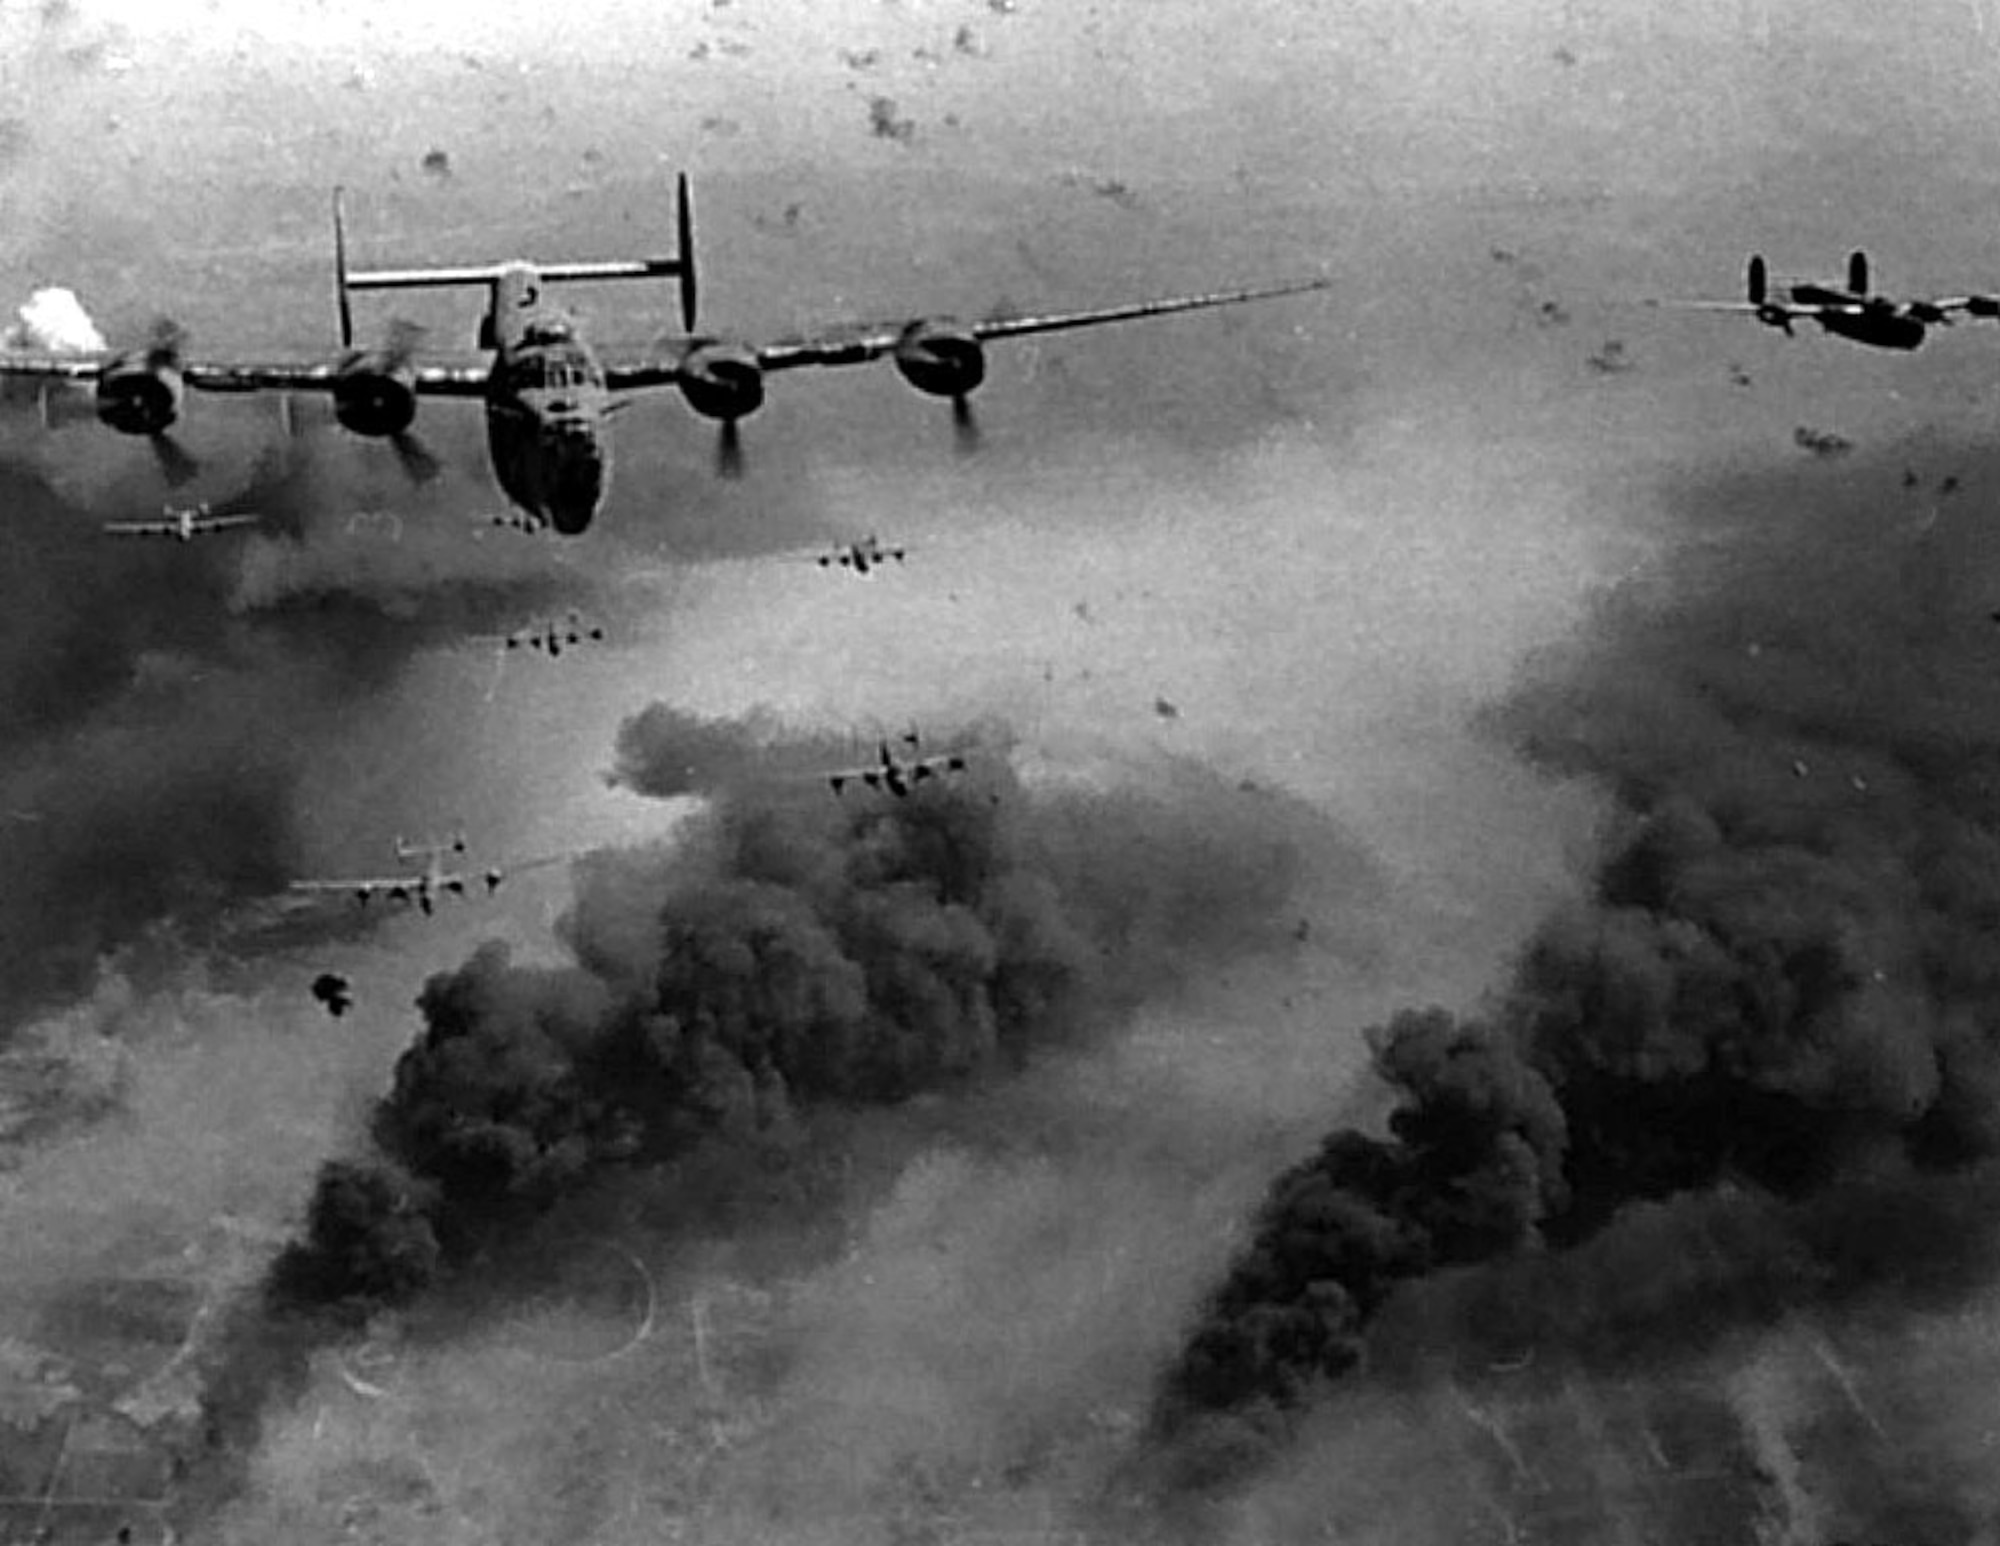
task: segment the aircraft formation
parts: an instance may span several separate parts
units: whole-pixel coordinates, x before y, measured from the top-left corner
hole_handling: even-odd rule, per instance
[[[842,324],[760,343],[696,331],[698,299],[690,187],[684,173],[674,183],[675,251],[627,259],[542,262],[517,258],[457,267],[356,269],[350,266],[343,189],[332,193],[332,246],[337,348],[318,360],[190,359],[179,327],[165,322],[138,348],[78,353],[0,352],[0,377],[41,382],[46,423],[48,385],[68,381],[92,389],[97,419],[117,433],[149,439],[170,482],[178,481],[194,460],[173,438],[187,392],[325,394],[342,429],[389,445],[418,481],[435,474],[435,461],[413,434],[424,397],[471,399],[483,406],[490,471],[511,506],[492,523],[527,533],[575,536],[590,529],[610,492],[613,418],[646,391],[672,386],[695,414],[718,423],[717,470],[727,476],[742,470],[739,423],[763,406],[766,377],[789,370],[887,361],[918,392],[949,401],[960,432],[973,429],[969,399],[986,378],[986,348],[996,341],[1292,296],[1329,287],[1318,277],[1134,301],[1106,307],[966,321],[928,314],[882,324]],[[1774,286],[1762,256],[1749,259],[1743,300],[1654,301],[1648,304],[1743,314],[1789,335],[1803,318],[1833,335],[1880,349],[1912,350],[1956,315],[2000,320],[2000,297],[1975,294],[1901,300],[1873,292],[1865,253],[1850,257],[1844,284],[1810,281]],[[462,834],[447,842],[393,843],[396,873],[295,880],[292,893],[400,901],[430,915],[441,898],[493,893],[507,874],[567,857],[469,869],[454,863],[466,848]],[[641,279],[673,280],[683,334],[635,357],[601,357],[553,292],[562,285]],[[425,351],[419,329],[392,322],[376,346],[357,345],[352,303],[355,293],[464,286],[485,292],[471,353],[442,359]],[[965,752],[925,753],[916,730],[878,741],[874,760],[817,774],[837,797],[853,785],[906,800],[926,783],[968,771]],[[218,513],[202,503],[164,507],[161,519],[105,522],[109,535],[195,540],[259,524],[256,512]],[[606,633],[572,613],[499,636],[500,647],[559,656]],[[906,560],[908,549],[870,535],[815,554],[818,567],[865,576]],[[1847,448],[1844,439],[1801,427],[1799,447],[1823,456]],[[1622,342],[1613,340],[1594,363],[1606,375],[1631,369]],[[329,973],[314,989],[336,1016],[350,999]],[[1162,697],[1155,710],[1169,720],[1179,711]]]
[[[1299,295],[1329,286],[1323,276],[1139,300],[1097,308],[961,320],[947,315],[919,315],[884,323],[836,324],[759,343],[696,329],[698,297],[690,187],[684,173],[674,184],[672,253],[608,260],[537,262],[516,258],[457,267],[361,268],[350,265],[344,190],[333,189],[331,217],[334,344],[319,358],[280,360],[191,357],[181,328],[164,320],[136,347],[55,353],[0,346],[0,381],[38,385],[43,428],[52,428],[51,392],[66,383],[87,389],[103,426],[149,443],[170,486],[199,473],[197,458],[175,439],[188,394],[275,394],[288,428],[296,398],[323,397],[343,431],[389,445],[414,482],[435,477],[440,465],[415,434],[419,405],[425,397],[472,400],[483,407],[490,472],[509,505],[491,524],[533,535],[576,536],[590,529],[608,497],[613,470],[611,421],[646,391],[672,387],[696,415],[718,424],[716,470],[727,477],[743,470],[739,423],[763,406],[768,376],[811,367],[855,366],[886,359],[912,389],[950,403],[954,427],[969,442],[975,431],[969,399],[987,377],[986,350],[995,342]],[[292,897],[404,904],[430,916],[443,899],[490,896],[508,875],[559,862],[570,855],[470,866],[463,833],[445,840],[391,844],[394,865],[376,873],[303,877],[288,883]],[[643,279],[672,281],[683,333],[636,357],[601,356],[555,293],[568,285]],[[435,287],[472,287],[484,295],[472,348],[456,356],[431,353],[419,328],[393,320],[373,345],[356,341],[355,295]],[[966,751],[926,752],[913,730],[878,742],[873,761],[815,773],[837,797],[852,785],[900,799],[970,767]],[[163,506],[161,517],[105,522],[105,535],[195,541],[257,526],[264,516],[249,510],[219,512],[201,503]],[[573,612],[496,637],[503,651],[530,650],[554,657],[607,634]],[[865,577],[906,561],[909,549],[871,534],[814,554],[818,567]],[[354,1004],[352,985],[337,972],[319,973],[311,995],[336,1019]],[[375,511],[368,520],[392,522],[399,538],[401,517]]]
[[[690,184],[682,173],[675,188],[676,251],[626,260],[535,262],[518,258],[459,267],[352,270],[348,264],[343,189],[334,189],[332,211],[338,353],[311,362],[188,359],[179,328],[163,323],[140,349],[86,354],[0,353],[0,377],[91,386],[99,420],[121,434],[148,437],[169,472],[192,461],[171,437],[187,392],[329,394],[340,427],[365,438],[387,440],[418,481],[434,475],[436,463],[413,434],[422,397],[472,399],[484,405],[489,460],[496,482],[519,512],[565,536],[589,530],[609,493],[613,465],[611,420],[643,391],[673,386],[692,411],[719,424],[718,471],[731,476],[742,468],[739,422],[762,407],[767,376],[788,370],[865,364],[885,357],[918,392],[949,400],[961,434],[973,429],[969,397],[986,378],[985,348],[995,341],[1269,299],[1326,288],[1329,280],[1314,278],[1142,301],[1096,309],[967,321],[937,314],[881,324],[839,325],[759,344],[696,331],[698,293]],[[554,301],[552,285],[658,278],[675,280],[684,335],[635,358],[601,359],[572,313]],[[421,357],[419,330],[394,323],[378,347],[356,345],[352,294],[436,287],[482,288],[486,298],[471,357],[443,360]]]

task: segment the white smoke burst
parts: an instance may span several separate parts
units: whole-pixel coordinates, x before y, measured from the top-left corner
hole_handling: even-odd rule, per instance
[[[74,292],[64,287],[49,287],[36,290],[28,301],[17,308],[17,320],[0,333],[0,348],[58,353],[85,353],[105,349],[106,341]]]

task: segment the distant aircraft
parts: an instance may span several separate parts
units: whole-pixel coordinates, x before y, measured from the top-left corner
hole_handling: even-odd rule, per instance
[[[900,563],[906,559],[907,549],[901,546],[884,547],[876,536],[871,534],[867,538],[835,548],[817,556],[815,562],[822,568],[843,567],[863,577],[890,560]]]
[[[898,738],[913,754],[906,759],[895,754],[886,738],[878,743],[878,757],[875,763],[859,767],[829,771],[826,776],[833,792],[839,796],[850,781],[858,781],[871,789],[883,789],[899,798],[908,797],[918,783],[946,774],[965,771],[968,765],[965,756],[956,753],[922,756],[915,755],[919,747],[919,734],[914,729]]]
[[[168,537],[187,543],[197,537],[229,529],[258,524],[263,517],[256,514],[216,515],[211,513],[209,504],[205,501],[177,509],[171,505],[163,506],[163,519],[104,523],[103,531],[118,536]]]
[[[1840,456],[1853,449],[1853,441],[1835,432],[1815,429],[1810,426],[1801,425],[1794,428],[1793,441],[1800,448],[1816,456],[1826,458]]]
[[[607,636],[600,625],[582,623],[578,613],[571,610],[566,625],[559,625],[552,620],[499,637],[503,648],[509,650],[524,648],[543,651],[552,659],[560,656],[566,646],[575,646],[586,640],[601,641]]]
[[[396,876],[361,877],[348,879],[310,879],[291,882],[289,890],[302,893],[352,893],[363,906],[378,895],[414,904],[426,915],[432,914],[439,895],[466,896],[474,880],[482,880],[489,896],[507,875],[559,862],[568,855],[558,855],[507,866],[492,866],[474,874],[448,868],[447,856],[465,852],[466,843],[462,833],[444,841],[405,844],[399,836],[393,843],[397,861],[407,866],[419,862],[421,867]]]
[[[1868,260],[1862,251],[1850,254],[1845,288],[1809,282],[1783,286],[1782,298],[1772,298],[1764,258],[1753,254],[1748,263],[1745,302],[1673,301],[1655,303],[1677,308],[1745,313],[1792,336],[1792,321],[1802,317],[1817,321],[1825,331],[1869,346],[1911,351],[1923,343],[1928,327],[1947,325],[1954,311],[1985,318],[2000,318],[2000,297],[1974,295],[1901,301],[1870,293]]]
[[[198,362],[183,359],[179,330],[165,325],[146,349],[112,354],[0,354],[0,375],[93,382],[100,421],[123,433],[150,436],[165,465],[187,460],[167,439],[187,387],[216,392],[330,392],[337,422],[355,434],[392,440],[415,477],[436,466],[410,434],[420,396],[483,399],[491,467],[502,490],[520,509],[570,536],[588,529],[609,491],[612,463],[609,421],[635,391],[672,385],[697,414],[720,421],[719,468],[729,474],[741,466],[736,423],[763,404],[765,373],[801,367],[857,364],[888,356],[912,387],[951,400],[962,432],[972,429],[967,397],[985,378],[985,342],[1323,289],[1331,282],[1323,278],[1128,304],[1096,310],[965,323],[941,317],[847,327],[758,346],[694,333],[697,300],[688,181],[676,182],[677,250],[674,255],[625,260],[539,264],[517,259],[474,266],[349,272],[340,188],[333,191],[334,261],[341,352],[336,359],[314,363]],[[655,278],[677,278],[684,337],[668,340],[649,358],[601,364],[570,314],[549,301],[546,288],[554,282]],[[350,291],[477,285],[489,296],[475,346],[490,357],[467,363],[418,364],[414,329],[395,328],[381,349],[354,347]]]

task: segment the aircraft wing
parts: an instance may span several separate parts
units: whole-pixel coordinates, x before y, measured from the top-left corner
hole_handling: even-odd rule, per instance
[[[591,850],[577,849],[516,861],[499,863],[492,867],[492,871],[509,876],[528,872],[575,860]]]
[[[1941,314],[1964,312],[1976,317],[1993,318],[2000,317],[2000,298],[1990,295],[1968,294],[1908,303],[1912,309],[1926,308]]]
[[[341,375],[339,362],[192,362],[181,367],[188,386],[217,393],[245,393],[267,390],[300,392],[332,390]],[[456,397],[483,397],[490,368],[484,362],[446,365],[438,364],[413,366],[412,388],[420,395]]]
[[[982,341],[1108,324],[1122,321],[1235,304],[1329,288],[1332,280],[1319,278],[1145,301],[1089,310],[981,320],[965,324],[965,332]],[[756,346],[753,351],[757,367],[766,372],[813,366],[837,366],[867,363],[890,353],[924,317],[884,323],[831,324],[813,333]],[[606,366],[607,384],[613,392],[671,384],[679,379],[683,359],[695,340],[681,340],[667,354],[651,359]]]
[[[0,349],[0,376],[78,381],[95,381],[104,364],[112,357],[108,353],[64,354],[29,353]]]
[[[136,521],[132,522],[106,522],[101,529],[108,534],[135,536],[178,536],[180,528],[177,523],[170,521]]]
[[[187,386],[219,393],[246,393],[263,390],[297,391],[332,390],[341,370],[337,361],[301,362],[207,362],[185,362],[178,367]],[[106,353],[78,354],[33,354],[0,350],[0,376],[94,382],[113,355]],[[482,363],[415,366],[413,387],[421,395],[476,397],[484,394],[489,367]]]
[[[1651,300],[1648,305],[1661,308],[1757,315],[1783,315],[1791,317],[1813,317],[1827,315],[1859,315],[1867,309],[1859,303],[1793,303],[1768,301],[1760,305],[1742,301],[1692,300]]]
[[[1008,318],[991,318],[966,324],[966,332],[983,341],[1109,324],[1122,321],[1240,303],[1329,288],[1329,278],[1312,279],[1131,303],[1104,308]],[[767,371],[815,365],[832,366],[867,362],[890,352],[922,318],[898,322],[830,329],[812,337],[779,341],[757,349],[758,364]]]
[[[341,880],[329,879],[293,880],[288,887],[290,891],[302,893],[319,893],[358,894],[367,896],[398,889],[411,889],[417,885],[421,877],[412,875],[392,878],[382,877],[357,878]]]
[[[206,516],[196,517],[192,523],[194,530],[198,533],[218,531],[259,524],[263,518],[259,515],[246,513],[240,514]]]

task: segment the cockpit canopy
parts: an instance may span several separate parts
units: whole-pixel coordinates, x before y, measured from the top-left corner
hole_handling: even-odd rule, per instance
[[[571,343],[574,336],[572,327],[567,321],[556,318],[541,318],[527,324],[523,331],[521,341],[526,346],[542,346]]]
[[[567,390],[591,384],[592,377],[582,355],[565,351],[554,351],[528,361],[528,373],[521,385],[540,387],[551,390]]]

